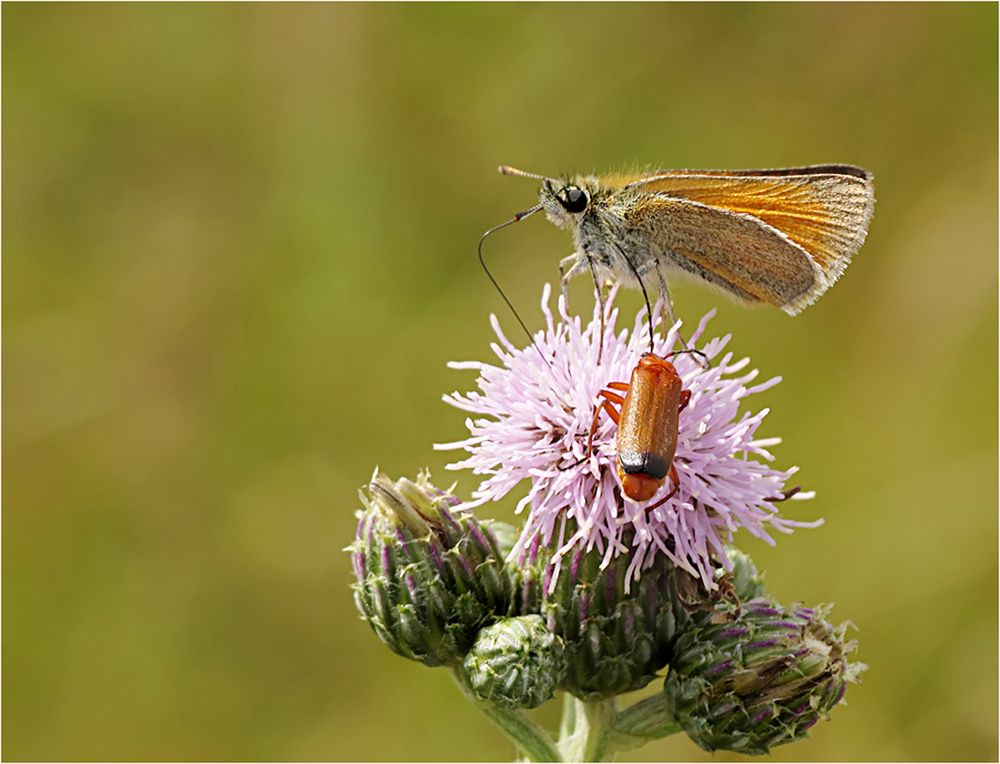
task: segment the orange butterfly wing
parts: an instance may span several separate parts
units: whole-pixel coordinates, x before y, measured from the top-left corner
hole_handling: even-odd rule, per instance
[[[846,165],[822,165],[810,167],[769,170],[734,171],[664,171],[637,176],[608,179],[608,183],[624,190],[636,190],[660,197],[691,201],[720,211],[756,221],[800,247],[819,268],[820,276],[814,287],[793,302],[783,306],[789,312],[797,312],[813,301],[837,279],[864,242],[874,208],[874,193],[870,175],[862,169]],[[718,219],[721,228],[725,228],[721,215]]]

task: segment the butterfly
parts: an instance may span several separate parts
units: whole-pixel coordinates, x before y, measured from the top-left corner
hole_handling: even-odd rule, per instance
[[[502,166],[501,173],[542,180],[538,205],[515,216],[516,221],[543,209],[550,222],[573,233],[575,252],[561,262],[564,282],[586,270],[637,287],[655,269],[664,294],[667,286],[660,268],[687,273],[719,288],[744,303],[773,305],[793,316],[817,300],[839,278],[865,240],[874,210],[873,176],[861,167],[832,164],[769,170],[669,170],[610,176],[576,175],[555,179]]]

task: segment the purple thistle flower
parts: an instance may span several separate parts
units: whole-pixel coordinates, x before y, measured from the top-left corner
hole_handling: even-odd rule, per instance
[[[614,289],[605,303],[604,334],[598,305],[588,323],[569,313],[564,298],[558,300],[558,321],[549,307],[551,288],[545,285],[541,305],[547,328],[534,334],[534,346],[518,348],[505,337],[495,315],[490,322],[499,340],[491,345],[500,365],[475,362],[450,363],[451,368],[477,370],[479,391],[444,395],[444,401],[473,415],[466,421],[471,437],[435,448],[467,450],[469,457],[448,466],[486,476],[465,507],[473,507],[502,498],[527,478],[529,492],[518,502],[516,512],[530,511],[510,557],[518,560],[539,541],[555,550],[552,562],[556,572],[569,551],[599,549],[605,566],[618,554],[631,554],[626,583],[636,580],[659,553],[714,588],[713,560],[731,568],[724,546],[740,527],[774,545],[769,529],[789,534],[795,527],[814,527],[823,521],[803,522],[783,518],[774,502],[797,467],[779,471],[767,465],[774,459],[768,449],[781,439],[756,437],[767,410],[740,413],[744,398],[780,383],[780,376],[752,385],[759,372],[726,348],[732,335],[700,341],[714,310],[706,315],[688,340],[712,362],[705,369],[688,353],[671,359],[692,399],[680,416],[675,464],[680,480],[679,490],[667,503],[648,511],[670,488],[670,478],[650,502],[636,504],[622,495],[616,468],[616,425],[602,413],[594,438],[594,453],[586,460],[587,441],[599,391],[612,381],[627,381],[640,357],[650,346],[645,310],[636,317],[633,329],[618,331]],[[675,348],[680,323],[661,336],[661,304],[654,308],[654,352],[662,357]],[[793,499],[811,498],[813,493],[798,493]]]

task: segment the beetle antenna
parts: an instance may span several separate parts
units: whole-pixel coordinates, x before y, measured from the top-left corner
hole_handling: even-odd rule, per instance
[[[673,351],[663,356],[664,360],[674,357],[674,356],[687,353],[699,355],[704,360],[705,368],[709,368],[710,364],[708,357],[703,351],[693,348],[686,347],[683,349]]]
[[[542,209],[543,205],[539,204],[531,208],[517,213],[510,219],[485,231],[480,238],[478,245],[478,255],[479,261],[484,271],[507,305],[531,343],[548,367],[549,363],[535,343],[532,335],[509,299],[485,263],[483,252],[483,243],[488,236],[503,228],[526,218]]]

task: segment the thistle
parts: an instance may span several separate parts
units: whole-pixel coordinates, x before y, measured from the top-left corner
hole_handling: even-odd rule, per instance
[[[350,547],[356,580],[353,586],[356,606],[378,636],[396,653],[432,666],[458,663],[471,646],[480,628],[508,612],[511,601],[511,582],[504,571],[500,549],[489,527],[478,522],[472,514],[456,508],[460,500],[434,487],[425,473],[414,483],[404,478],[394,483],[377,469],[366,492],[359,493],[364,509],[360,512],[355,542]]]
[[[469,413],[467,439],[440,447],[464,449],[468,454],[451,469],[470,469],[484,478],[467,504],[433,487],[426,476],[394,483],[377,472],[363,500],[353,553],[355,600],[364,618],[393,651],[432,666],[447,665],[471,701],[510,737],[530,761],[598,761],[683,729],[701,747],[755,754],[799,738],[834,706],[865,666],[846,660],[856,645],[824,620],[827,609],[783,608],[766,599],[762,577],[750,558],[730,545],[738,532],[774,543],[772,534],[820,524],[787,517],[793,502],[813,495],[786,487],[796,468],[775,469],[771,449],[780,440],[758,434],[768,411],[744,409],[751,396],[778,383],[777,377],[761,382],[747,360],[727,349],[731,337],[704,339],[709,314],[687,339],[710,363],[701,366],[690,354],[674,355],[672,361],[690,398],[669,428],[678,427],[669,494],[661,501],[633,501],[619,483],[614,422],[594,419],[597,393],[612,381],[626,380],[645,351],[665,356],[677,346],[679,326],[661,327],[658,305],[651,320],[640,313],[631,332],[617,330],[614,291],[587,323],[569,313],[564,299],[552,314],[547,287],[542,305],[547,327],[521,349],[504,337],[494,316],[499,364],[453,364],[479,373],[478,390],[444,399]],[[515,511],[523,516],[521,528],[473,517],[471,511],[524,485],[528,486]],[[523,712],[550,699],[558,689],[566,692],[558,743]],[[645,686],[666,670],[663,690],[620,710],[621,695]]]
[[[761,597],[743,604],[738,615],[719,623],[707,618],[680,636],[664,687],[668,713],[700,747],[710,751],[721,749],[747,754],[766,754],[772,747],[797,740],[844,697],[847,682],[856,680],[865,664],[847,662],[846,656],[856,648],[856,642],[844,639],[849,623],[834,628],[824,620],[829,608],[783,608]]]

